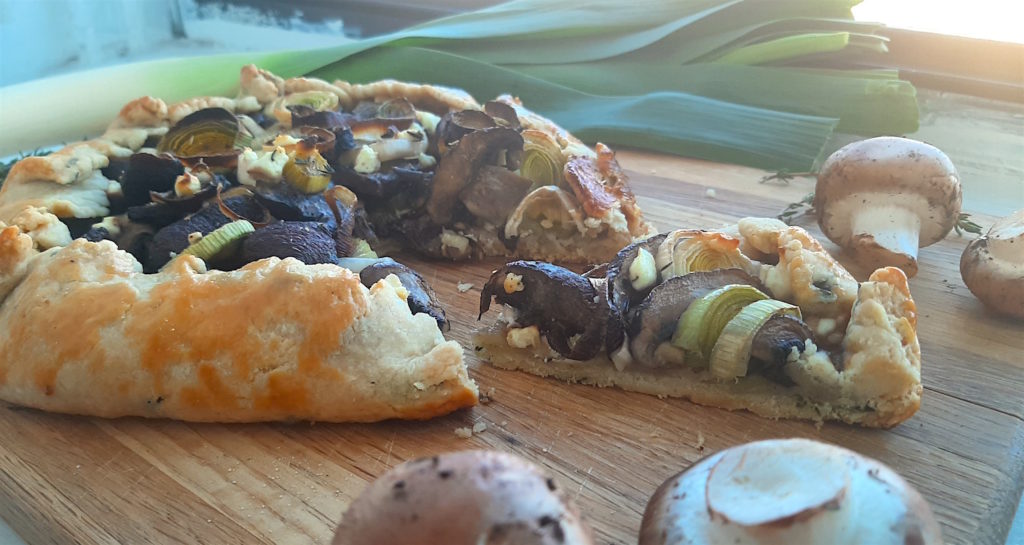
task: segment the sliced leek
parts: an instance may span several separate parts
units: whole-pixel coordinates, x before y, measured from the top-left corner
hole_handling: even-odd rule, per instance
[[[781,314],[802,318],[800,309],[793,305],[776,300],[766,299],[753,302],[741,309],[723,328],[711,352],[709,363],[709,372],[717,378],[728,379],[745,376],[747,372],[753,341],[761,327],[772,317]]]
[[[746,306],[756,301],[769,299],[766,295],[750,285],[733,284],[716,289],[691,303],[680,318],[675,332],[671,340],[672,345],[697,354],[707,360],[721,333],[728,323]]]
[[[379,257],[366,240],[362,239],[354,239],[354,247],[352,251],[351,258],[371,258],[375,259]]]
[[[283,175],[286,181],[298,190],[308,194],[315,194],[326,190],[331,180],[332,168],[316,149],[311,150],[297,150],[291,154],[289,160],[283,168]]]
[[[255,231],[254,226],[247,220],[237,220],[220,227],[191,244],[183,251],[181,255],[191,255],[207,261],[229,258],[236,252],[242,240]]]
[[[538,130],[527,129],[521,132],[524,142],[524,150],[520,171],[520,175],[534,182],[533,189],[548,185],[560,185],[564,187],[563,174],[565,163],[561,148],[557,142],[546,133]]]

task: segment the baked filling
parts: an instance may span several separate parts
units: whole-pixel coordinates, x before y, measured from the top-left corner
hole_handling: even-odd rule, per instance
[[[674,387],[686,397],[694,397],[692,390],[679,383],[700,384],[713,390],[748,395],[748,401],[766,402],[772,396],[788,396],[794,405],[808,405],[826,414],[838,408],[848,412],[892,412],[894,408],[914,405],[920,393],[920,355],[916,332],[916,310],[904,276],[897,268],[878,269],[867,282],[859,283],[805,231],[773,220],[747,218],[730,232],[677,230],[628,245],[608,265],[582,275],[544,262],[516,261],[497,270],[481,293],[481,315],[489,309],[492,299],[504,307],[495,325],[477,333],[477,346],[497,365],[606,385],[616,385],[660,395],[673,395]],[[513,363],[516,357],[533,363]]]

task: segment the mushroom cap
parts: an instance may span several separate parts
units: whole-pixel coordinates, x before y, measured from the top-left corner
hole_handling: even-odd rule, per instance
[[[431,545],[444,543],[450,545],[593,545],[591,533],[565,491],[539,467],[514,455],[492,451],[462,451],[408,462],[393,469],[372,483],[351,505],[343,516],[332,545]]]
[[[942,543],[939,527],[924,499],[895,472],[879,462],[839,447],[805,439],[785,439],[754,442],[728,449],[702,459],[685,471],[669,479],[655,493],[645,511],[638,545],[708,545],[722,543],[753,545],[804,543],[899,545],[910,543],[929,545]]]
[[[966,246],[961,258],[960,267],[963,280],[972,293],[987,306],[998,313],[1006,316],[1024,319],[1024,208],[999,220],[993,225],[985,236],[976,239]]]
[[[919,247],[925,247],[943,239],[957,223],[962,203],[962,189],[956,169],[949,157],[936,147],[919,141],[898,137],[877,137],[851,143],[834,152],[823,164],[816,184],[814,204],[818,217],[819,226],[829,239],[843,247],[849,247],[852,236],[850,211],[863,201],[855,197],[865,193],[884,195],[886,203],[898,205],[901,201],[920,209]]]

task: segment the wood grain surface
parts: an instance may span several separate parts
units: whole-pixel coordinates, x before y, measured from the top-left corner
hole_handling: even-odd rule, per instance
[[[373,479],[404,460],[459,449],[488,448],[514,452],[550,469],[574,494],[603,544],[634,544],[647,498],[661,482],[703,456],[739,443],[765,438],[806,437],[842,445],[891,465],[923,493],[940,519],[948,544],[999,544],[1005,540],[1024,481],[1024,326],[990,316],[964,287],[958,271],[959,255],[970,238],[953,236],[921,252],[920,274],[910,284],[919,308],[925,394],[918,415],[892,430],[867,430],[845,425],[766,420],[744,412],[727,412],[682,401],[563,383],[495,369],[467,354],[472,373],[491,402],[429,423],[390,422],[372,425],[295,424],[287,425],[203,425],[136,419],[108,420],[62,416],[0,407],[0,516],[30,544],[110,543],[327,544],[344,508]],[[634,152],[622,152],[619,159],[629,172],[648,218],[661,228],[718,226],[747,215],[774,215],[814,187],[809,179],[797,179],[789,185],[758,184],[762,171]],[[411,261],[436,288],[454,324],[450,336],[470,348],[480,287],[497,262],[459,266]],[[470,439],[458,439],[453,430],[482,421],[488,428]],[[467,293],[457,292],[458,282],[474,283]],[[987,227],[993,217],[979,214],[976,219]]]

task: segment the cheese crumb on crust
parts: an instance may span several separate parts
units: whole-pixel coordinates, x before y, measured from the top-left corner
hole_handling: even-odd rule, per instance
[[[535,324],[531,326],[522,328],[510,328],[506,334],[506,338],[508,345],[514,348],[525,348],[540,347],[541,341],[539,330]]]

